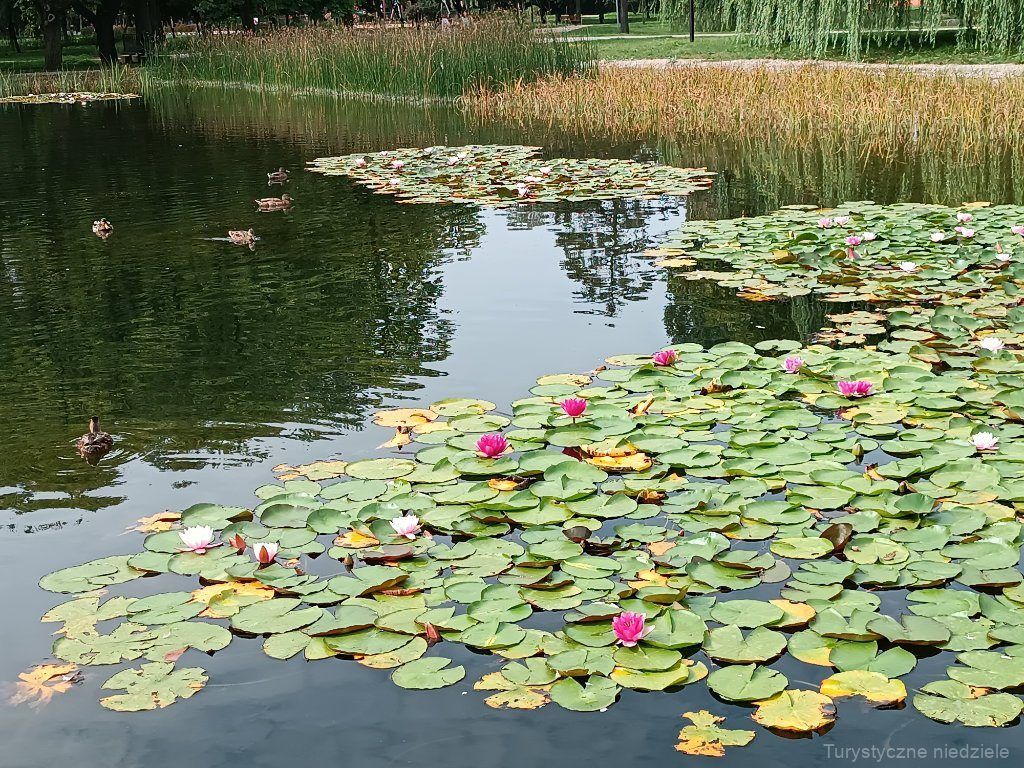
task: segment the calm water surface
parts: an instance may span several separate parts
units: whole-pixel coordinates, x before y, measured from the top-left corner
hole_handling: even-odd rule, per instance
[[[141,516],[202,501],[247,505],[278,463],[368,456],[390,435],[368,422],[375,409],[460,396],[487,398],[506,408],[542,374],[589,370],[613,353],[650,351],[668,342],[805,338],[823,324],[823,308],[811,301],[752,305],[715,286],[670,278],[641,253],[686,219],[755,214],[786,203],[831,204],[847,199],[1015,202],[1022,192],[1005,162],[965,168],[866,155],[857,148],[744,146],[724,138],[606,143],[582,137],[474,125],[456,114],[202,93],[141,103],[0,108],[0,150],[6,181],[0,188],[0,414],[5,444],[0,456],[0,561],[4,579],[0,633],[0,682],[46,658],[54,625],[40,625],[39,616],[62,599],[34,586],[43,573],[105,555],[139,550],[140,538],[123,530]],[[705,708],[730,716],[730,727],[746,727],[742,708],[717,703],[702,684],[671,695],[628,692],[604,715],[577,715],[553,706],[531,713],[496,712],[485,707],[470,683],[503,660],[447,646],[446,654],[469,666],[465,683],[433,693],[397,689],[379,672],[349,663],[268,662],[256,641],[237,640],[222,653],[198,661],[211,675],[203,694],[159,713],[118,715],[96,704],[110,668],[86,669],[86,683],[37,711],[0,705],[0,768],[64,765],[135,768],[308,765],[589,766],[597,759],[624,766],[695,762],[672,751],[682,712]],[[495,212],[460,206],[402,206],[346,182],[300,171],[311,157],[401,146],[485,142],[542,144],[550,155],[615,156],[706,166],[721,173],[715,189],[692,198],[532,207]],[[808,765],[837,760],[840,747],[1006,746],[1013,760],[1024,754],[1020,728],[982,732],[938,726],[912,710],[885,713],[845,701],[836,728],[822,736],[791,741],[760,730],[752,747],[734,751],[720,764]],[[118,440],[116,450],[94,468],[77,457],[73,443],[95,411]],[[269,194],[264,173],[281,165],[292,169],[292,211],[255,214],[251,199]],[[230,229],[252,227],[261,239],[253,252],[216,240]],[[781,664],[792,681],[814,684],[818,668]],[[942,676],[943,665],[922,661],[910,684]],[[116,232],[105,243],[91,234],[90,223],[103,215]],[[158,590],[192,588],[191,581],[164,576]],[[127,594],[151,593],[156,582],[127,584]]]

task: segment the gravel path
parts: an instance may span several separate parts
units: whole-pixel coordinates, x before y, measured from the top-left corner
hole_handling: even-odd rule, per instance
[[[632,60],[602,61],[601,66],[614,67],[663,69],[676,68],[723,68],[779,71],[809,67],[859,69],[882,72],[894,70],[932,76],[978,77],[995,79],[1024,76],[1024,64],[908,64],[866,63],[837,61],[772,59],[717,60],[697,59],[630,59]]]

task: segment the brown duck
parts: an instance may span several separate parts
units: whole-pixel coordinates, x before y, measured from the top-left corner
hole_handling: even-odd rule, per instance
[[[78,439],[77,445],[80,455],[87,457],[98,457],[104,455],[112,449],[114,442],[112,436],[101,429],[98,416],[91,416],[89,423],[89,431]]]
[[[228,230],[228,238],[233,244],[253,246],[255,242],[255,237],[253,229],[245,230]]]
[[[276,171],[274,171],[267,174],[268,179],[268,183],[285,183],[289,178],[289,174],[287,170],[281,167]]]
[[[290,195],[286,193],[279,197],[270,197],[255,200],[257,207],[260,211],[271,211],[284,210],[290,208],[292,204],[292,199]]]

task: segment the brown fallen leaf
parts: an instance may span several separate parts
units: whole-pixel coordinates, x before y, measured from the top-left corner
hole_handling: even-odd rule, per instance
[[[37,708],[49,702],[55,694],[66,692],[83,679],[76,664],[43,664],[20,674],[13,693],[9,700],[14,705],[26,703],[32,708]]]
[[[377,538],[370,534],[361,532],[357,530],[350,530],[336,537],[334,541],[335,545],[351,548],[360,549],[379,546],[381,542]]]
[[[171,530],[181,518],[180,512],[167,510],[147,517],[143,517],[138,520],[136,525],[130,526],[125,530],[149,534]]]
[[[411,438],[409,435],[409,427],[398,426],[395,435],[388,441],[378,446],[379,449],[394,448],[400,449],[411,442]]]

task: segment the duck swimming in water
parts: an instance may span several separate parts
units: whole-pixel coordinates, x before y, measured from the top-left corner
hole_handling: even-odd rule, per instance
[[[287,170],[281,167],[276,171],[274,171],[267,174],[268,180],[268,184],[283,183],[289,179],[289,174]]]
[[[292,197],[286,193],[279,197],[272,197],[257,199],[255,202],[260,211],[269,211],[284,210],[290,208],[292,204]]]
[[[102,238],[105,239],[111,235],[113,231],[112,224],[104,218],[93,222],[92,227],[93,233]]]
[[[98,416],[91,416],[89,423],[89,431],[77,440],[77,446],[80,454],[85,457],[98,458],[111,450],[114,442],[112,436],[101,429]]]
[[[241,245],[254,246],[255,242],[255,237],[253,229],[245,230],[228,230],[228,239],[234,244]]]

